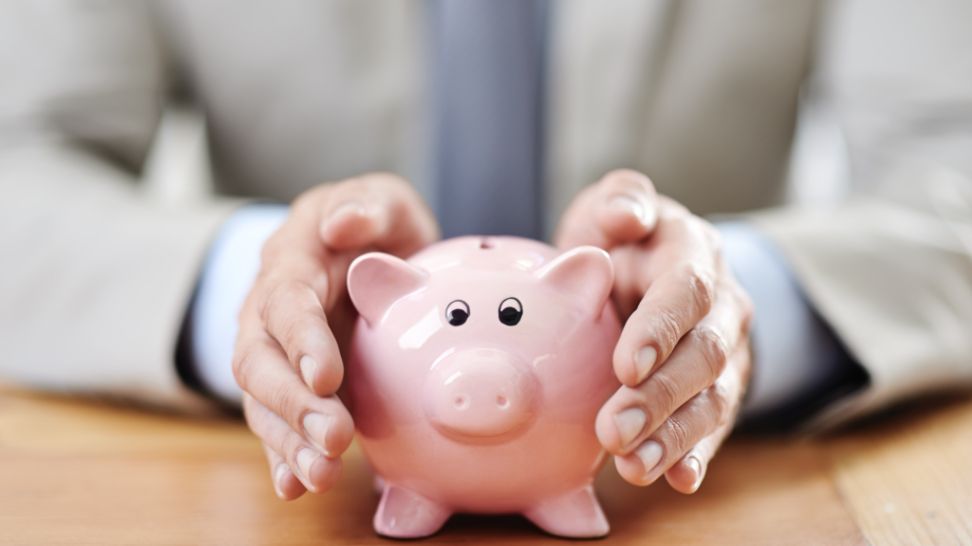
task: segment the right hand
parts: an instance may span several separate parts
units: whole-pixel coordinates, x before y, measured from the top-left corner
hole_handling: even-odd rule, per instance
[[[363,252],[378,250],[406,257],[439,238],[438,224],[417,193],[403,179],[387,174],[370,174],[336,183],[317,186],[295,199],[286,223],[269,238],[262,251],[260,272],[241,310],[233,361],[234,375],[243,392],[243,409],[248,425],[263,443],[276,493],[285,500],[296,499],[306,491],[321,492],[332,486],[341,470],[340,456],[351,443],[354,427],[349,412],[335,394],[343,379],[341,348],[346,346],[357,315],[346,294],[346,272],[352,260]]]

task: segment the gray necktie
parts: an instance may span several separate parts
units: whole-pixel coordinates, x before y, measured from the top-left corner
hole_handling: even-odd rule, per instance
[[[539,238],[542,224],[540,204],[544,27],[546,16],[544,0],[429,0],[432,79],[433,147],[432,175],[437,198],[437,213],[445,236],[479,233],[486,234],[511,234]]]

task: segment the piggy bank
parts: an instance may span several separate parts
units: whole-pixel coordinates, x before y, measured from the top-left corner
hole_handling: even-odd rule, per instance
[[[374,470],[381,497],[374,519],[375,532],[389,537],[414,538],[435,534],[453,513],[520,513],[549,534],[571,537],[594,537],[606,535],[610,528],[592,488],[593,477],[606,457],[595,436],[595,417],[602,403],[620,386],[612,373],[611,356],[621,328],[609,296],[613,285],[613,266],[607,253],[595,247],[578,247],[563,253],[541,242],[512,237],[463,237],[436,243],[405,260],[378,251],[359,256],[348,271],[348,293],[359,314],[346,364],[345,399],[354,418],[361,447]]]

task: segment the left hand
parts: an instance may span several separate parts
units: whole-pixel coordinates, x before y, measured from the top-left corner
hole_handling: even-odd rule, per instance
[[[749,379],[751,364],[748,330],[753,311],[750,299],[732,275],[720,254],[718,233],[712,225],[669,198],[657,195],[648,177],[631,170],[614,171],[578,194],[562,217],[555,241],[561,249],[589,243],[607,249],[616,268],[613,298],[624,326],[613,356],[613,368],[623,386],[602,406],[596,421],[597,436],[605,449],[613,455],[620,475],[631,484],[648,485],[664,474],[670,486],[683,493],[692,493],[699,488],[710,460],[733,427]]]

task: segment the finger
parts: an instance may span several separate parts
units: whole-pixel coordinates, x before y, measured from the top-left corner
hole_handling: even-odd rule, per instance
[[[691,398],[715,383],[725,368],[730,347],[735,347],[741,339],[744,309],[740,308],[733,292],[727,286],[719,295],[709,314],[681,340],[669,358],[645,380],[635,387],[622,386],[601,408],[595,425],[598,437],[605,449],[614,454],[627,454]]]
[[[688,450],[716,428],[723,418],[726,403],[721,394],[718,395],[710,388],[697,395],[669,418],[646,440],[628,455],[615,456],[615,464],[620,475],[627,481],[636,485],[647,485],[653,482],[673,464],[685,455]]]
[[[341,466],[340,460],[326,457],[290,428],[286,422],[252,397],[244,395],[244,410],[247,422],[252,431],[274,452],[285,460],[292,473],[306,489],[312,492],[323,492],[333,486],[339,474]]]
[[[744,369],[748,367],[749,353],[742,345],[733,355],[730,362],[731,372],[719,381],[724,382],[726,391],[736,393],[735,397],[730,397],[729,405],[724,422],[720,423],[714,431],[689,450],[689,452],[665,472],[666,480],[676,490],[685,494],[691,494],[698,490],[705,476],[709,463],[733,428],[734,416],[738,414],[744,388]]]
[[[271,473],[271,478],[276,495],[283,500],[292,500],[302,496],[306,489],[290,468],[285,459],[271,449],[265,442],[263,446]]]
[[[667,359],[681,338],[699,322],[710,311],[715,291],[715,263],[702,261],[687,263],[667,273],[652,284],[630,317],[626,321],[616,346],[613,358],[614,372],[624,385],[634,386],[640,383],[661,363]]]
[[[701,485],[709,462],[732,429],[731,425],[727,424],[720,427],[713,433],[703,439],[665,473],[666,480],[672,488],[684,494],[690,494],[696,492]]]
[[[242,348],[234,359],[234,374],[242,390],[285,421],[293,431],[297,432],[329,457],[337,457],[346,450],[353,436],[353,422],[347,410],[335,396],[322,398],[313,394],[294,372],[284,355],[271,339],[267,338],[252,341],[248,347]]]
[[[601,180],[595,214],[597,224],[611,246],[638,241],[647,236],[654,227],[657,220],[657,195],[653,185],[648,177],[638,172],[630,170],[616,170],[608,174]]]
[[[270,336],[274,338],[286,354],[293,369],[298,370],[306,385],[317,395],[326,396],[335,393],[343,380],[343,364],[337,342],[327,322],[323,307],[314,290],[304,282],[296,280],[280,280],[275,286],[266,289],[268,294],[260,311],[262,322]]]
[[[598,436],[605,449],[614,454],[627,454],[676,410],[692,397],[715,383],[725,369],[728,359],[729,347],[736,347],[744,337],[748,326],[749,307],[739,291],[729,282],[721,284],[716,301],[708,315],[682,339],[670,357],[657,370],[635,388],[623,386],[605,403],[598,415],[596,426]]]
[[[644,175],[634,170],[616,170],[608,173],[598,182],[580,193],[564,214],[555,239],[557,247],[566,248],[588,244],[607,249],[640,240],[650,234],[657,221],[657,195],[652,182]]]
[[[401,255],[408,255],[438,238],[438,229],[433,216],[415,190],[402,178],[387,173],[376,173],[343,182],[335,186],[320,223],[320,234],[323,241],[328,247],[338,250],[376,248]]]

